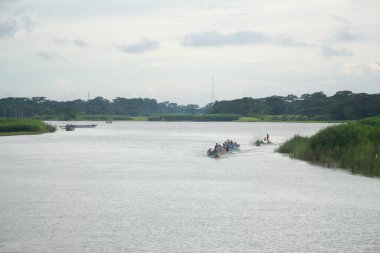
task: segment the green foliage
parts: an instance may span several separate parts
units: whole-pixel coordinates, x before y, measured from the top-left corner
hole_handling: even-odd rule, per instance
[[[271,122],[331,122],[330,117],[327,115],[291,115],[285,114],[283,115],[259,115],[255,117],[246,117],[244,116],[239,119],[239,121],[246,122],[256,122],[260,121]]]
[[[293,158],[297,158],[300,156],[305,156],[310,153],[309,142],[309,138],[297,135],[283,144],[277,149],[278,152],[283,153],[290,153],[291,157]]]
[[[245,97],[245,98],[228,101],[216,101],[209,110],[208,113],[213,114],[239,114],[245,116],[252,116],[260,114],[264,114],[264,113],[269,111],[270,109],[265,103],[264,101],[256,99]]]
[[[376,117],[373,117],[364,119],[359,122],[360,124],[364,125],[373,126],[380,127],[380,116]]]
[[[44,123],[44,122],[37,120],[24,119],[10,118],[0,118],[0,135],[10,135],[22,133],[23,134],[33,134],[49,132],[54,132],[55,128],[54,127]]]
[[[229,114],[207,114],[199,115],[179,114],[166,114],[164,115],[156,115],[148,117],[149,122],[150,121],[201,121],[234,121],[239,119],[241,115]]]
[[[331,126],[321,130],[316,134],[310,137],[304,137],[296,136],[286,142],[277,149],[278,152],[290,154],[292,158],[296,158],[310,161],[323,163],[329,166],[334,165],[351,170],[352,173],[358,173],[373,176],[380,176],[380,117],[375,118],[370,118],[357,122],[350,123]]]
[[[149,116],[148,119],[150,121],[192,121],[193,117],[192,115],[182,114],[162,114],[164,115],[159,115]]]
[[[112,100],[99,97],[86,101],[80,99],[60,102],[49,100],[44,97],[22,98],[16,98],[12,97],[0,99],[0,116],[5,117],[34,118],[56,120],[80,120],[89,116],[112,115],[135,117],[173,114],[173,116],[164,120],[171,120],[176,117],[180,120],[189,120],[187,116],[178,116],[184,115],[227,114],[234,114],[246,117],[252,117],[267,121],[313,121],[317,120],[330,121],[355,120],[380,115],[380,94],[369,94],[361,93],[355,94],[349,91],[340,91],[329,97],[322,92],[317,92],[310,94],[303,94],[300,98],[294,95],[282,96],[272,96],[264,98],[253,98],[247,97],[226,101],[216,101],[201,108],[196,104],[181,105],[167,101],[163,102],[147,98],[126,98],[118,97]],[[96,118],[93,120],[104,120],[104,118]],[[208,120],[200,116],[199,120]]]
[[[237,120],[240,122],[259,122],[260,120],[259,118],[253,117],[241,117]]]
[[[133,120],[133,118],[129,116],[121,115],[87,115],[83,113],[76,115],[75,121],[76,120],[94,120],[105,121],[109,120],[116,121],[124,121]]]
[[[0,99],[0,116],[7,117],[34,118],[64,120],[81,120],[81,114],[88,115],[110,115],[129,116],[133,117],[138,116],[146,116],[154,114],[194,114],[203,113],[204,109],[200,109],[198,105],[191,104],[187,105],[180,105],[166,101],[161,103],[154,99],[142,98],[134,98],[130,99],[118,97],[110,101],[101,97],[97,97],[93,99],[86,101],[78,99],[78,100],[60,102],[49,100],[43,97],[27,98],[9,98]]]
[[[380,114],[380,94],[374,94],[372,95],[363,93],[355,94],[349,91],[340,91],[330,97],[326,96],[323,92],[317,92],[310,94],[304,94],[299,98],[294,95],[289,95],[285,97],[279,96],[274,96],[256,99],[250,98],[244,98],[227,101],[218,101],[209,109],[208,113],[229,113],[240,114],[246,117],[255,117],[259,118],[265,115],[272,115],[271,120],[285,121],[294,120],[288,116],[296,115],[306,117],[303,119],[300,117],[295,120],[355,120],[378,115]],[[281,118],[279,115],[283,115]]]
[[[335,149],[339,150],[350,147],[350,146],[354,145],[359,142],[366,137],[366,127],[359,126],[358,124],[342,124],[340,125],[332,126],[327,128],[320,131],[315,135],[310,138],[310,146],[315,150],[324,149]]]
[[[193,117],[193,121],[235,121],[239,119],[240,117],[240,115],[234,114],[205,114],[203,115],[194,115]]]

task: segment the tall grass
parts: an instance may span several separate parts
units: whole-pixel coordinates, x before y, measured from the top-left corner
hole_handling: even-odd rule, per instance
[[[0,118],[0,135],[6,135],[27,134],[35,134],[49,132],[53,132],[55,131],[55,127],[49,125],[39,120],[26,119],[8,118]]]
[[[296,136],[286,142],[276,150],[281,153],[288,153],[293,158],[322,163],[327,166],[337,166],[352,171],[350,172],[371,176],[380,176],[380,117],[375,118],[371,118],[356,122],[327,127],[311,137],[306,137]]]
[[[277,149],[278,152],[283,153],[289,153],[292,158],[297,158],[304,157],[308,156],[310,152],[309,143],[310,142],[308,137],[305,137],[297,135],[283,144]]]

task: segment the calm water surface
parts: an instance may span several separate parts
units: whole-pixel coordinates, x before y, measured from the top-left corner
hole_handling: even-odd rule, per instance
[[[6,253],[85,252],[380,252],[380,179],[352,175],[344,171],[322,168],[273,152],[277,145],[256,147],[251,143],[269,133],[273,142],[281,143],[295,134],[310,135],[327,125],[323,124],[271,123],[171,123],[149,122],[115,122],[111,124],[100,123],[96,129],[77,129],[73,132],[59,131],[55,133],[36,136],[0,137],[0,252]],[[218,160],[205,157],[206,150],[217,142],[221,142],[228,138],[241,143],[242,152]]]

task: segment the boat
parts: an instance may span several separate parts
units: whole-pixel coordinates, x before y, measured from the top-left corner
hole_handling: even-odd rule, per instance
[[[220,150],[214,150],[216,149],[212,150],[210,148],[207,152],[207,156],[211,158],[217,158],[221,156],[221,154]]]
[[[258,146],[270,144],[274,144],[270,141],[266,140],[256,140],[255,145]]]
[[[94,128],[98,125],[96,124],[83,124],[79,125],[73,124],[69,124],[75,128]]]
[[[227,153],[232,153],[239,152],[240,150],[240,146],[238,143],[234,142],[231,140],[227,140],[221,145],[217,143],[216,144],[213,150],[210,148],[207,152],[207,156],[211,158],[217,158],[222,156]]]
[[[224,142],[223,146],[224,150],[227,150],[225,151],[231,153],[234,152],[239,152],[240,150],[240,145],[238,143],[230,141],[231,140],[226,140],[228,141]]]
[[[68,131],[74,131],[75,129],[76,128],[72,125],[68,124],[65,126],[65,130]]]
[[[67,124],[64,126],[58,126],[61,128],[66,130],[67,131],[72,131],[76,128],[94,128],[98,125],[96,124],[91,124],[81,125],[71,124]]]
[[[267,134],[266,137],[265,137],[261,140],[256,140],[254,144],[257,146],[259,146],[263,144],[273,144],[269,139],[269,134]]]

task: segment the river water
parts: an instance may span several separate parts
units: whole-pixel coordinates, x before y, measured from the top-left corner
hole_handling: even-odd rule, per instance
[[[111,124],[100,123],[96,129],[77,129],[73,132],[59,131],[55,133],[33,136],[0,137],[0,253],[93,252],[380,252],[380,179],[358,176],[339,169],[326,169],[273,152],[278,145],[295,134],[311,135],[328,124],[300,123],[213,123],[115,122]],[[218,159],[207,158],[205,154],[207,149],[229,138],[241,144],[241,152]],[[257,147],[252,144],[258,138],[263,138],[268,131],[274,144]]]

